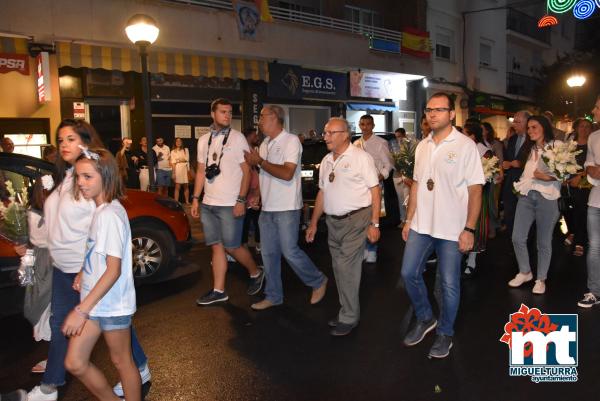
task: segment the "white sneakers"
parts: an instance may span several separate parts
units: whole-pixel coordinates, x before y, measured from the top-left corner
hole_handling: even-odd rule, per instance
[[[514,288],[518,287],[527,282],[533,280],[533,275],[531,272],[524,274],[519,272],[513,279],[508,282],[509,286]],[[534,286],[531,293],[539,295],[544,294],[546,289],[545,280],[535,280]]]
[[[539,295],[544,294],[546,289],[545,282],[544,280],[537,280],[536,279],[535,284],[532,290],[532,293],[535,294]]]
[[[518,287],[527,282],[531,281],[533,278],[533,274],[530,272],[526,274],[521,273],[519,272],[513,279],[508,282],[509,286],[514,288]]]
[[[40,386],[35,386],[27,395],[27,401],[56,401],[57,399],[57,394],[58,394],[56,390],[53,392],[49,394],[44,394],[41,390]]]
[[[151,373],[149,369],[148,365],[147,363],[143,365],[142,369],[139,370],[141,378],[141,384],[143,385],[149,381],[151,380]],[[121,382],[118,382],[113,388],[113,392],[119,397],[124,397],[123,387]]]

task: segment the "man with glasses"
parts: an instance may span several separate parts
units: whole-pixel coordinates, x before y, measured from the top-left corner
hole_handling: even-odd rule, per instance
[[[244,135],[230,126],[232,117],[232,105],[228,100],[220,98],[211,103],[211,116],[214,122],[210,127],[210,133],[199,138],[197,156],[198,163],[191,211],[192,217],[200,217],[199,197],[204,188],[204,195],[201,207],[201,217],[206,245],[211,247],[212,253],[213,289],[196,301],[198,305],[205,306],[228,301],[228,296],[225,289],[227,266],[226,254],[230,255],[249,271],[251,281],[247,291],[248,295],[254,295],[261,291],[264,278],[263,270],[257,266],[248,249],[241,244],[247,193],[248,193],[250,181],[250,168],[244,159],[244,151],[248,151],[249,147]]]
[[[410,328],[403,341],[406,346],[413,346],[421,342],[427,333],[437,327],[437,336],[429,353],[429,357],[442,358],[448,356],[452,343],[453,328],[460,301],[460,275],[462,255],[473,248],[475,229],[481,206],[482,186],[485,182],[481,161],[475,143],[451,126],[455,116],[454,103],[446,93],[436,93],[429,99],[425,111],[432,133],[420,142],[415,152],[415,166],[407,214],[407,222],[402,231],[402,237],[406,241],[401,272],[407,292],[415,311],[416,321]],[[442,299],[440,310],[440,325],[433,315],[423,277],[426,259],[434,250],[437,254],[439,275],[441,279]]]
[[[379,220],[381,196],[378,174],[373,158],[363,150],[351,144],[348,122],[344,118],[332,117],[324,127],[324,137],[329,154],[324,157],[319,167],[319,189],[310,225],[306,231],[306,242],[314,241],[319,219],[323,212],[327,213],[326,221],[328,229],[328,241],[341,307],[337,316],[328,322],[331,328],[330,334],[334,336],[347,336],[359,322],[360,314],[359,291],[362,269],[362,258],[367,240],[375,244],[379,239]]]
[[[316,304],[322,300],[326,292],[327,278],[298,246],[298,238],[301,210],[303,206],[301,186],[301,163],[302,147],[297,136],[289,133],[283,129],[285,118],[284,110],[278,105],[268,105],[261,110],[259,121],[259,129],[266,136],[258,152],[254,149],[244,155],[249,165],[260,167],[259,179],[262,202],[262,209],[259,219],[262,247],[261,252],[266,274],[265,299],[250,306],[255,310],[264,310],[283,303],[283,293],[281,277],[281,256],[283,256],[304,284],[312,288],[311,304]]]

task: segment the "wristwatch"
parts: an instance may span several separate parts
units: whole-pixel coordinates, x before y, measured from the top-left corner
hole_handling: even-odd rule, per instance
[[[469,233],[475,234],[476,232],[476,230],[468,227],[466,225],[464,228],[464,231],[471,232]]]
[[[370,225],[376,228],[379,228],[380,226],[380,224],[379,223],[371,222],[370,221]]]

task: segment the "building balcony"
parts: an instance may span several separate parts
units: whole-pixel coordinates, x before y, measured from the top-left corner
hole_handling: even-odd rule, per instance
[[[538,89],[542,83],[539,79],[532,77],[514,73],[508,71],[507,76],[507,80],[506,93],[510,95],[514,95],[523,96],[531,98],[534,98],[536,93]]]
[[[509,8],[507,15],[507,30],[520,34],[548,45],[551,43],[551,33],[550,28],[541,29],[537,27],[537,19],[519,11]]]

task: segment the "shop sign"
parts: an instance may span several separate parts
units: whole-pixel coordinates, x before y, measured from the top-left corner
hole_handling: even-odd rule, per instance
[[[174,137],[177,138],[183,138],[187,139],[191,138],[191,130],[192,126],[190,125],[175,125],[174,127],[175,133]]]
[[[273,63],[269,65],[269,74],[268,93],[269,97],[298,99],[307,98],[330,99],[341,100],[347,98],[347,75],[342,73],[318,70],[305,69],[301,67],[276,63]]]
[[[85,119],[85,103],[83,102],[73,102],[73,118],[76,119]]]
[[[386,74],[370,73],[358,71],[350,71],[350,95],[353,97],[360,97],[380,99],[407,100],[407,91],[406,80],[399,74]]]
[[[210,127],[206,126],[195,126],[194,129],[195,135],[195,139],[198,139],[204,135],[209,134],[210,132]]]
[[[52,100],[51,95],[50,73],[49,64],[49,56],[48,52],[40,52],[36,58],[37,68],[37,77],[38,99],[39,103],[44,103],[48,101]]]
[[[6,53],[0,53],[0,73],[7,73],[15,71],[23,75],[30,75],[29,66],[29,55]]]

